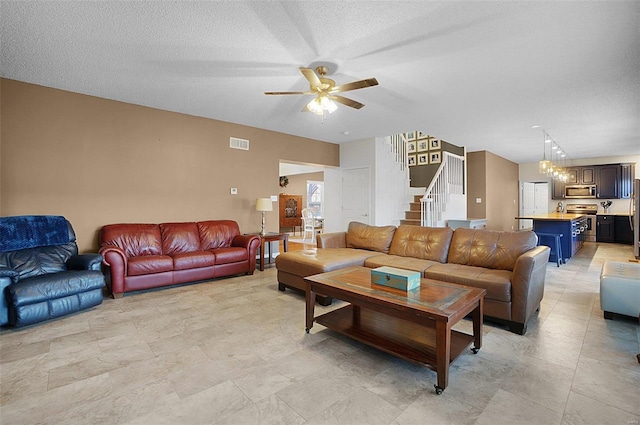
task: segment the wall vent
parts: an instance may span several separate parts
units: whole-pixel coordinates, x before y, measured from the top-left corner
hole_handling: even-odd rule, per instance
[[[230,148],[238,149],[243,150],[249,150],[249,140],[241,139],[233,137],[230,137]]]

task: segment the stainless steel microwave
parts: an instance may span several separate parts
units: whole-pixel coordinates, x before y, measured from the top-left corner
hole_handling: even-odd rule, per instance
[[[596,198],[596,185],[567,185],[565,188],[565,198]]]

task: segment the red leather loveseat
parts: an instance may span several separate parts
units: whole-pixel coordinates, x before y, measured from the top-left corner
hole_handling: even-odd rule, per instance
[[[237,222],[229,220],[211,220],[213,221],[152,224],[113,224],[104,226],[100,232],[100,253],[104,258],[103,262],[109,269],[111,291],[115,299],[121,297],[127,292],[240,274],[253,274],[256,263],[256,253],[260,243],[259,237],[254,235],[241,235]]]

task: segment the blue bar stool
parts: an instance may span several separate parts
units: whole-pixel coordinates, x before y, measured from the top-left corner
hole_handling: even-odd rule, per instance
[[[557,267],[560,267],[560,263],[567,263],[564,259],[562,254],[561,241],[561,237],[563,237],[563,233],[547,233],[535,232],[538,236],[538,245],[541,245],[541,237],[555,238],[555,250],[553,244],[548,245],[551,249],[551,254],[554,254],[556,259]]]

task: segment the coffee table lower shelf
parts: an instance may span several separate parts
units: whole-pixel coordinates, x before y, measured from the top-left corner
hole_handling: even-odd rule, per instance
[[[314,318],[314,321],[334,331],[375,348],[416,364],[426,366],[433,370],[437,370],[436,338],[435,321],[426,317],[424,324],[418,324],[361,307],[359,317],[354,314],[353,304],[343,307]],[[449,364],[453,362],[462,352],[474,342],[474,336],[451,329],[450,359]]]

